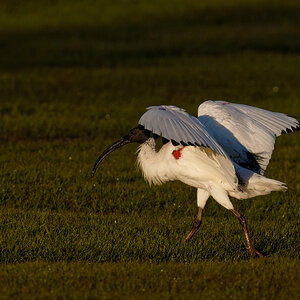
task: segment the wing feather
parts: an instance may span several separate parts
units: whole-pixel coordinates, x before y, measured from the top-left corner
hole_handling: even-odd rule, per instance
[[[150,106],[140,119],[138,123],[148,130],[169,140],[173,140],[180,144],[182,142],[191,145],[200,145],[209,148],[219,154],[227,157],[226,153],[210,133],[207,132],[204,125],[196,118],[187,113],[182,109],[175,106]]]
[[[291,131],[293,126],[296,130],[297,126],[299,129],[299,121],[294,118],[282,113],[273,112],[262,109],[261,108],[253,107],[241,104],[231,104],[239,110],[247,114],[252,118],[255,120],[260,120],[260,122],[264,122],[265,123],[267,128],[271,130],[272,132],[278,136],[281,135],[281,131],[285,129],[290,129]]]
[[[190,127],[187,126],[183,121],[179,120],[178,122],[178,126],[182,128],[186,134],[181,136],[181,141],[187,144],[191,141],[197,141],[197,133],[192,126]],[[198,142],[194,143],[197,144],[197,143]]]
[[[299,129],[299,121],[294,118],[281,113],[277,113],[254,107],[241,104],[237,104],[220,101],[206,101],[199,106],[198,111],[198,119],[205,125],[207,130],[216,140],[233,160],[242,166],[261,174],[263,174],[269,162],[274,148],[275,138],[285,132],[291,132]]]

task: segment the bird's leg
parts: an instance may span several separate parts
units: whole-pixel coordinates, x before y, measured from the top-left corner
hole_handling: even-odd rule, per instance
[[[198,229],[200,226],[202,217],[202,213],[203,209],[200,207],[198,207],[198,211],[197,216],[194,222],[194,224],[191,230],[187,235],[184,240],[186,242],[190,240],[194,234]]]
[[[251,258],[263,257],[263,256],[259,251],[254,248],[250,240],[245,217],[238,212],[234,209],[229,210],[237,217],[239,221],[242,226],[246,241],[246,247]]]

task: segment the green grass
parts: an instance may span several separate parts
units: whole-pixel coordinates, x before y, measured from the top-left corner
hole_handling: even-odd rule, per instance
[[[58,295],[67,295],[71,298],[82,299],[100,298],[105,299],[120,299],[120,297],[127,299],[188,299],[193,298],[200,299],[289,299],[294,299],[298,297],[297,275],[294,269],[294,261],[289,259],[281,260],[264,259],[258,261],[242,262],[229,264],[225,262],[210,262],[212,261],[185,264],[181,263],[163,263],[159,265],[148,263],[96,263],[92,264],[80,262],[66,263],[68,262],[47,263],[39,261],[26,263],[19,265],[11,265],[3,266],[0,271],[0,289],[3,297],[13,297],[17,298],[25,294],[30,299],[37,297],[37,289],[39,298],[53,298]],[[3,287],[9,287],[14,293],[4,290]]]
[[[196,190],[178,182],[150,187],[144,181],[135,164],[136,145],[130,145],[119,150],[102,163],[94,178],[90,179],[90,172],[97,157],[107,146],[134,127],[147,106],[161,104],[175,104],[195,115],[199,104],[206,99],[223,99],[287,113],[300,118],[299,82],[300,58],[299,4],[295,1],[188,1],[183,6],[182,1],[94,1],[4,1],[0,3],[0,285],[1,298],[38,298],[169,299],[296,299],[299,294],[299,193],[300,189],[299,162],[299,133],[279,137],[266,176],[286,182],[289,188],[287,193],[277,193],[244,201],[232,199],[235,208],[246,216],[254,244],[267,257],[254,261],[248,259],[241,228],[235,217],[211,199],[206,206],[202,227],[188,245],[183,242],[184,235],[190,230],[196,211]]]

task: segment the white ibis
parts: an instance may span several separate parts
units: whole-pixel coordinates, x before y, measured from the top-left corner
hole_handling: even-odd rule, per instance
[[[193,187],[197,188],[197,201],[198,211],[196,219],[192,228],[185,238],[185,241],[189,241],[201,224],[202,212],[209,197],[212,196],[216,201],[235,215],[241,223],[246,241],[246,247],[250,257],[263,257],[261,253],[254,248],[250,240],[245,218],[232,205],[229,196],[239,199],[244,199],[267,194],[273,191],[285,191],[287,188],[284,183],[263,176],[274,148],[275,138],[281,134],[299,130],[299,121],[285,114],[273,112],[250,106],[219,101],[206,101],[198,107],[198,118],[189,114],[183,109],[173,106],[150,106],[138,122],[139,126],[130,130],[128,134],[124,136],[109,147],[100,155],[93,168],[92,177],[103,159],[116,149],[126,144],[134,142],[141,144],[138,149],[138,163],[146,180],[151,184],[161,184],[168,181],[178,180]],[[155,140],[161,136],[164,144],[157,153],[155,147]]]

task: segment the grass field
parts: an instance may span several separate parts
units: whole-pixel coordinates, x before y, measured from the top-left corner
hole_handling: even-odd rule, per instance
[[[279,137],[266,176],[286,182],[289,188],[287,193],[277,193],[244,201],[232,199],[234,205],[247,219],[254,244],[266,257],[258,260],[248,260],[241,227],[235,217],[211,199],[207,204],[201,229],[188,245],[182,240],[190,229],[196,213],[196,190],[178,182],[151,187],[143,180],[135,162],[135,144],[122,148],[103,163],[92,180],[90,172],[97,157],[106,147],[134,127],[147,106],[161,104],[176,104],[196,116],[198,104],[207,99],[222,99],[286,113],[300,118],[300,18],[300,4],[296,1],[220,1],[149,1],[143,0],[93,1],[48,0],[34,1],[1,0],[0,5],[0,141],[0,298],[15,299],[192,299],[299,299],[299,240],[300,152],[299,133]]]

